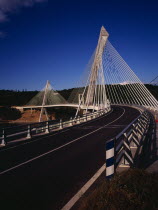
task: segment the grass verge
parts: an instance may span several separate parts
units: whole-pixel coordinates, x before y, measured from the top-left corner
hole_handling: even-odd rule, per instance
[[[158,174],[152,174],[147,172],[143,170],[135,169],[131,169],[127,171],[120,174],[115,175],[115,177],[110,181],[106,181],[102,184],[90,194],[87,198],[83,199],[83,200],[79,209],[82,210],[100,210],[104,209],[113,210],[118,209],[116,210],[133,209],[145,209],[149,210],[154,209],[158,209]]]

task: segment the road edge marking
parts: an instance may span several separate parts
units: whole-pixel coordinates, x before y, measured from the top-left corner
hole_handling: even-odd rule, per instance
[[[0,175],[2,175],[6,173],[22,166],[33,161],[45,156],[64,147],[73,143],[81,139],[94,133],[104,128],[110,124],[116,121],[121,118],[124,114],[125,113],[125,109],[123,107],[122,110],[123,108],[123,113],[116,119],[109,123],[91,132],[84,135],[73,140],[69,142],[54,149],[50,150],[49,151],[44,153],[40,155],[30,159],[24,162],[14,166],[5,170],[0,172]]]
[[[106,168],[105,163],[93,176],[78,192],[71,198],[68,202],[61,210],[67,210],[71,209],[74,205],[83,195],[92,185],[97,179],[105,170]]]
[[[25,145],[30,144],[37,141],[44,139],[48,137],[54,136],[58,134],[59,134],[57,130],[57,133],[53,133],[53,131],[47,136],[44,135],[42,136],[37,139],[30,141],[28,141],[22,144],[14,146],[9,146],[11,147],[1,150],[0,149],[0,153],[6,151],[19,147]],[[85,124],[81,123],[81,124],[77,126],[80,127],[84,125],[87,124],[92,121],[93,121],[93,122],[97,120],[98,118],[96,118],[89,121],[83,123]],[[112,110],[102,116],[100,116],[99,119],[103,118],[103,117],[107,116],[113,112],[113,108]],[[60,133],[61,133],[65,132],[69,130],[74,126],[70,126],[69,128],[68,126],[66,130],[63,129],[62,132],[60,129]],[[120,106],[119,108],[121,108]],[[25,139],[24,141],[26,141]]]

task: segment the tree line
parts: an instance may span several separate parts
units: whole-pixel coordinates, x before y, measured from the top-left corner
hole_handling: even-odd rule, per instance
[[[0,106],[22,106],[27,104],[39,91],[35,90],[36,91],[32,91],[22,90],[23,91],[15,90],[6,90],[2,89],[4,90],[0,90]],[[158,86],[151,85],[147,84],[149,85],[146,85],[147,89],[152,93],[157,100],[158,100]],[[70,95],[73,90],[73,88],[71,89],[66,89],[58,91],[67,101]]]

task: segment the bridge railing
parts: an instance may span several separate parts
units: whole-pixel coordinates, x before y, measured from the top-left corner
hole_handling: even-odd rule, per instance
[[[24,141],[30,139],[34,138],[32,137],[37,137],[40,135],[47,134],[51,132],[57,131],[64,128],[86,122],[100,116],[109,111],[109,109],[104,109],[106,110],[99,110],[95,112],[91,113],[84,114],[82,117],[78,116],[80,117],[73,119],[74,118],[70,118],[70,120],[66,121],[63,122],[62,120],[58,121],[53,121],[55,120],[50,121],[46,121],[37,123],[28,124],[17,126],[5,128],[0,130],[0,147],[5,146],[8,144],[18,142]]]
[[[134,161],[135,155],[138,150],[141,151],[143,144],[144,141],[148,133],[150,123],[151,119],[149,112],[145,111],[141,114],[118,135],[114,138],[106,142],[106,176],[107,178],[111,178],[114,174],[118,166],[127,166],[131,167],[134,166]]]

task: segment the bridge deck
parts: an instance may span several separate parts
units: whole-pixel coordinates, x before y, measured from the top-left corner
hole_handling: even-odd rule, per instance
[[[19,210],[38,209],[61,209],[84,184],[95,174],[97,170],[105,164],[105,141],[115,136],[119,133],[134,119],[139,115],[138,111],[132,108],[126,107],[114,107],[112,112],[102,116],[101,117],[70,128],[53,133],[48,136],[43,137],[30,142],[29,141],[21,145],[6,149],[0,150],[0,177],[2,181],[0,189],[1,194],[0,199],[1,206],[5,205],[5,209],[10,209],[10,203],[13,210],[14,209]]]
[[[40,108],[44,107],[44,108],[59,107],[67,107],[78,108],[79,105],[77,104],[55,104],[53,105],[47,105],[41,106],[43,105],[37,106],[33,105],[29,106],[17,106],[14,108],[19,109],[31,109],[38,108],[36,109]],[[89,109],[91,109],[98,110],[98,106],[88,106],[88,108]],[[86,109],[87,107],[87,106],[83,105],[81,105],[80,108],[82,109]]]

